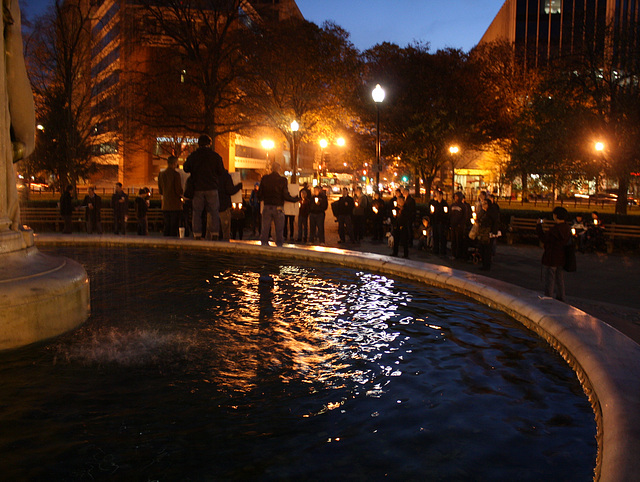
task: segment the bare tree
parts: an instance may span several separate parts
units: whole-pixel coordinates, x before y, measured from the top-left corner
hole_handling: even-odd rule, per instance
[[[88,4],[62,1],[57,0],[47,14],[35,21],[33,28],[25,43],[27,67],[34,91],[39,129],[36,141],[36,149],[30,161],[30,168],[49,172],[56,177],[59,190],[67,185],[75,183],[94,172],[96,166],[92,160],[92,138],[90,56],[91,51],[90,30],[90,10]]]

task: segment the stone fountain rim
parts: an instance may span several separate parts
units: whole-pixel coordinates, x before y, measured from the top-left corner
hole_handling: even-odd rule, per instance
[[[325,263],[369,270],[425,283],[468,296],[483,304],[508,314],[547,341],[567,362],[576,373],[594,411],[597,428],[598,452],[593,480],[609,481],[632,480],[640,471],[640,459],[636,456],[640,449],[640,345],[604,322],[576,308],[552,299],[541,299],[536,292],[487,277],[442,266],[380,255],[319,246],[307,246],[265,247],[254,241],[213,242],[171,238],[135,237],[108,235],[99,236],[36,234],[36,243],[41,246],[72,245],[130,246],[137,247],[205,250],[234,254],[248,254]]]

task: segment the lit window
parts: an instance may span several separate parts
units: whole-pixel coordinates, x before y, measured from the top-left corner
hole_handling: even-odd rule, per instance
[[[562,0],[545,0],[545,13],[548,14],[560,14],[561,12],[561,8]]]

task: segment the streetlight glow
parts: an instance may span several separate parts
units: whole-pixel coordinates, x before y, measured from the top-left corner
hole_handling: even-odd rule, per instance
[[[344,146],[346,142],[344,138],[342,137],[341,137],[337,139],[336,142],[338,146],[342,147]]]
[[[379,103],[383,102],[385,97],[385,93],[384,89],[379,85],[381,84],[377,84],[375,88],[373,89],[372,93],[372,97],[374,101],[374,102]]]
[[[263,139],[261,142],[262,147],[266,150],[270,150],[274,148],[275,144],[273,140],[269,139]]]
[[[291,129],[293,132],[297,132],[299,129],[299,123],[295,120],[293,120],[290,125]]]
[[[457,146],[452,146],[449,148],[449,152],[452,154],[455,154],[459,152],[459,147]]]
[[[327,148],[328,144],[328,141],[325,139],[321,139],[319,142],[321,148],[323,149]]]
[[[596,142],[594,147],[596,151],[600,152],[604,150],[604,146],[605,147],[603,142]]]
[[[376,105],[376,184],[375,189],[379,190],[380,161],[381,148],[380,139],[380,123],[379,106],[383,101],[385,97],[385,92],[383,88],[378,83],[372,92],[372,97]]]

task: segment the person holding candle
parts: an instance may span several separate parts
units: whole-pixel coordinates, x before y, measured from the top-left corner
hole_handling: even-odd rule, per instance
[[[309,241],[312,245],[317,239],[320,244],[325,245],[325,240],[324,226],[325,220],[325,212],[328,207],[328,202],[326,194],[320,186],[315,186],[313,196],[310,200],[309,217]]]

